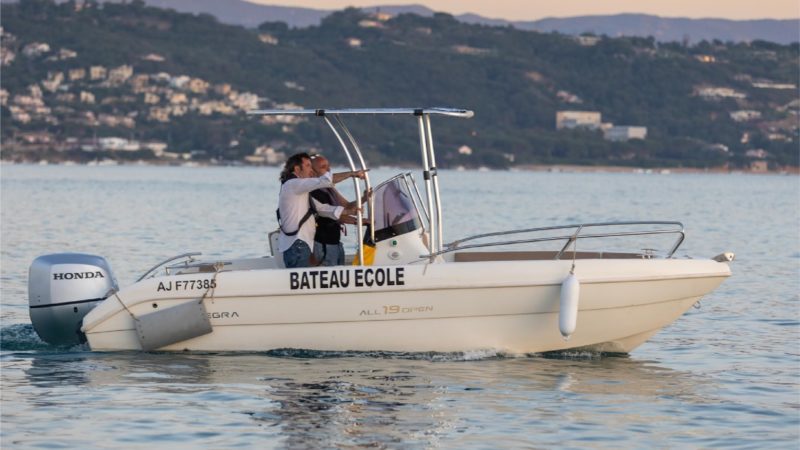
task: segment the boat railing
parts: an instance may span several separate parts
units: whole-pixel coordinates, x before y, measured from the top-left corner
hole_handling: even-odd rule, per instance
[[[170,262],[185,258],[184,264],[188,264],[195,261],[194,257],[203,254],[200,252],[190,252],[174,256],[160,262],[151,268],[138,278],[137,282],[141,281],[146,278],[150,275],[157,271],[156,270]],[[173,268],[174,266],[169,267]]]
[[[627,222],[607,222],[566,225],[494,232],[476,235],[460,239],[447,244],[444,250],[428,255],[422,255],[422,257],[432,257],[456,251],[469,249],[526,244],[555,241],[565,241],[560,251],[556,253],[554,259],[558,260],[571,245],[575,245],[578,240],[630,236],[643,236],[676,234],[676,239],[669,249],[665,257],[671,258],[685,239],[685,231],[682,223],[671,221],[629,221]],[[555,236],[535,237],[521,239],[496,241],[463,245],[466,242],[489,238],[494,238],[518,234],[541,233],[554,231],[570,231],[566,234],[559,234]],[[631,227],[634,226],[652,226],[653,228],[637,230],[598,232],[585,231],[592,228],[611,227]],[[649,254],[653,249],[645,249]]]

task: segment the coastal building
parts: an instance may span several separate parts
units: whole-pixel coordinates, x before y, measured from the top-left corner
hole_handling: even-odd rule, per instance
[[[173,105],[169,107],[170,111],[170,115],[178,117],[185,115],[188,111],[188,107],[184,104],[179,104],[177,105]]]
[[[90,80],[102,80],[106,78],[107,74],[107,69],[102,66],[91,66],[89,69],[89,76]]]
[[[98,122],[102,125],[110,127],[116,127],[135,128],[135,120],[131,117],[109,114],[102,113],[98,115]]]
[[[556,130],[566,129],[581,128],[598,129],[601,125],[601,113],[594,111],[557,111],[556,116]]]
[[[50,92],[56,92],[63,81],[64,80],[64,76],[63,72],[48,72],[48,78],[41,83],[43,87]]]
[[[559,100],[563,102],[568,103],[579,104],[583,102],[578,96],[567,91],[563,90],[559,90],[556,95]]]
[[[185,93],[178,92],[171,95],[169,100],[171,104],[184,104],[188,102],[188,101],[187,97]]]
[[[37,57],[50,52],[50,48],[49,44],[45,43],[34,42],[25,46],[22,51],[23,54],[28,57],[31,58]]]
[[[754,110],[739,110],[737,111],[733,111],[729,113],[731,119],[737,122],[744,122],[761,118],[761,112]]]
[[[9,110],[11,113],[11,117],[13,121],[19,122],[25,124],[29,123],[32,119],[30,115],[22,108],[16,105],[10,105]]]
[[[746,94],[737,91],[731,88],[723,87],[704,86],[704,87],[695,87],[695,94],[705,99],[714,99],[729,98],[742,99],[746,98]]]
[[[37,132],[29,132],[21,133],[17,136],[19,140],[27,144],[48,144],[54,142],[54,137],[49,133],[45,131],[39,131]]]
[[[165,72],[160,72],[156,74],[151,74],[151,80],[158,83],[166,84],[170,83],[170,82],[172,78],[170,74]]]
[[[77,52],[68,49],[62,48],[62,50],[61,48],[56,56],[57,61],[58,60],[64,60],[74,58],[78,57],[77,56]]]
[[[587,35],[581,35],[574,38],[577,43],[582,46],[588,46],[586,47],[595,46],[599,42],[601,38],[597,36]]]
[[[246,111],[258,109],[259,101],[259,97],[255,94],[246,92],[244,93],[239,93],[231,92],[229,95],[229,99],[233,105],[241,110]]]
[[[729,147],[726,145],[719,143],[715,143],[710,145],[706,148],[710,151],[713,151],[721,153],[729,153]]]
[[[489,54],[492,50],[482,48],[478,48],[467,45],[456,45],[452,46],[453,51],[459,54],[478,56],[483,55]]]
[[[83,103],[91,104],[95,103],[95,97],[93,93],[86,91],[81,91],[80,94],[80,102]]]
[[[159,141],[152,141],[146,142],[141,144],[142,148],[151,150],[156,157],[161,157],[168,147],[167,143]]]
[[[759,82],[753,82],[751,86],[762,89],[771,89],[788,90],[792,90],[796,89],[796,85],[789,83],[779,83],[768,81],[763,81]]]
[[[159,54],[151,53],[141,57],[142,60],[154,62],[164,62],[165,58]]]
[[[161,100],[159,96],[155,94],[148,92],[147,91],[144,95],[144,102],[147,104],[158,104]]]
[[[262,43],[264,43],[270,45],[277,45],[279,42],[279,40],[270,34],[263,33],[258,35],[259,39]]]
[[[193,109],[197,111],[201,115],[209,116],[215,113],[218,113],[226,115],[231,115],[235,114],[235,110],[231,106],[224,103],[220,101],[209,101],[207,102],[202,102],[195,105],[193,103]]]
[[[132,77],[129,82],[131,86],[134,93],[139,93],[143,91],[148,86],[150,77],[146,74],[139,74]]]
[[[113,84],[118,83],[123,83],[129,79],[133,74],[133,70],[132,66],[127,65],[123,65],[116,68],[112,69],[108,72],[108,81]]]
[[[192,78],[189,82],[187,86],[190,91],[197,94],[205,94],[209,88],[209,83],[199,78]]]
[[[374,20],[365,19],[360,21],[359,21],[358,25],[363,28],[382,28],[385,26],[380,21]]]
[[[762,173],[766,173],[768,170],[768,162],[764,160],[759,160],[755,161],[750,162],[750,170],[751,172]]]
[[[715,56],[711,55],[703,54],[698,54],[700,55],[695,55],[695,59],[701,62],[706,63],[712,63],[716,62],[716,60]]]
[[[172,77],[169,82],[170,86],[177,89],[184,89],[188,85],[191,80],[191,78],[185,75],[179,75],[181,76]]]
[[[604,131],[604,139],[611,141],[626,141],[632,139],[646,139],[647,133],[647,127],[639,126],[612,126]]]
[[[252,155],[248,155],[245,159],[249,162],[257,164],[264,164],[277,165],[283,163],[287,156],[284,152],[276,151],[272,146],[264,145],[256,148]]]
[[[763,149],[754,149],[746,151],[745,156],[749,158],[762,159],[764,159],[770,156],[768,152]]]
[[[137,151],[141,149],[141,145],[138,141],[117,137],[105,137],[98,139],[99,147],[104,150],[119,151]]]
[[[4,47],[0,47],[0,65],[5,66],[9,66],[16,58],[16,54],[11,50]]]
[[[86,75],[86,71],[82,68],[77,68],[79,69],[70,69],[68,72],[68,76],[70,81],[74,81],[84,79]]]
[[[382,11],[377,11],[369,15],[373,18],[378,21],[385,22],[391,20],[393,16],[391,13],[381,12]]]

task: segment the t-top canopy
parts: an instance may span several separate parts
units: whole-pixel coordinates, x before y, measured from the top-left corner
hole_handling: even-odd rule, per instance
[[[329,114],[334,115],[367,115],[372,114],[395,115],[412,115],[419,116],[429,114],[466,118],[470,118],[474,115],[473,111],[464,109],[440,107],[430,107],[426,108],[356,108],[334,109],[307,109],[285,110],[252,110],[247,112],[248,115],[307,115],[324,116]]]

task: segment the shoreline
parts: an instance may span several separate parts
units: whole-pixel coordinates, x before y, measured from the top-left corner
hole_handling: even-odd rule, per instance
[[[656,167],[650,168],[626,166],[602,165],[583,165],[561,164],[546,165],[542,164],[525,164],[502,169],[493,169],[485,167],[467,168],[461,166],[439,170],[460,171],[501,171],[524,172],[575,173],[611,173],[656,174],[664,175],[675,174],[737,174],[760,175],[800,175],[800,167],[785,167],[778,170],[757,171],[741,169],[731,169],[723,167],[703,168],[677,167]],[[280,165],[261,165],[238,163],[225,164],[194,161],[148,161],[144,160],[130,161],[103,160],[85,163],[72,161],[26,161],[0,160],[0,165],[25,165],[34,166],[38,165],[71,166],[142,166],[165,167],[185,167],[189,168],[202,167],[267,167],[280,168]],[[411,169],[420,167],[405,165],[378,165],[373,169],[390,168]]]
[[[723,167],[703,168],[677,167],[655,167],[651,168],[624,166],[603,165],[595,166],[589,166],[562,164],[557,164],[553,165],[521,165],[511,169],[512,170],[543,172],[590,173],[608,173],[665,174],[731,174],[735,173],[761,175],[800,175],[800,167],[789,167],[778,170],[756,171],[741,169],[731,169]]]

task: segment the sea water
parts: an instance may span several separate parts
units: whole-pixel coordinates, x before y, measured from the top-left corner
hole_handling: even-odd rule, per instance
[[[570,352],[544,355],[509,355],[487,348],[455,353],[323,352],[289,349],[258,353],[191,353],[89,352],[85,346],[62,348],[41,343],[29,322],[27,300],[27,269],[35,256],[59,252],[82,252],[106,256],[123,287],[160,260],[189,251],[200,251],[208,258],[256,257],[268,253],[266,233],[276,228],[277,168],[102,166],[1,166],[1,201],[0,442],[3,448],[337,448],[348,447],[411,448],[685,447],[796,448],[800,445],[800,186],[797,176],[730,174],[677,174],[502,172],[440,171],[446,241],[478,233],[569,223],[629,220],[678,220],[684,224],[688,237],[675,256],[711,257],[727,250],[737,253],[732,276],[691,310],[628,356]],[[400,170],[371,170],[373,182],[383,180]],[[355,244],[352,228],[345,241],[350,249]],[[339,185],[352,198],[352,184]]]

